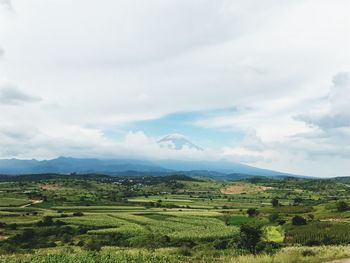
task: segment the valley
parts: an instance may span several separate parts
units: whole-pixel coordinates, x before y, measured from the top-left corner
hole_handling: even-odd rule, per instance
[[[206,177],[190,177],[185,175],[124,177],[95,174],[66,175],[52,174],[39,174],[18,176],[0,176],[0,261],[9,263],[18,262],[278,262],[321,262],[350,257],[350,211],[348,201],[350,178],[317,179],[286,177],[253,177],[231,181],[214,179]]]

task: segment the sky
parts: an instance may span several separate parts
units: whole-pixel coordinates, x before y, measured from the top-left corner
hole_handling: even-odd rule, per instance
[[[59,156],[117,158],[228,160],[290,173],[319,176],[333,176],[350,175],[350,15],[350,0],[244,0],[149,0],[0,0],[0,158],[48,159]],[[181,134],[204,150],[185,148],[178,150],[161,147],[156,141],[171,133]]]

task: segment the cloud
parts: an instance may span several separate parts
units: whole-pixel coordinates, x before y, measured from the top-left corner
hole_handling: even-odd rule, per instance
[[[1,7],[12,9],[12,5],[11,0],[0,0],[0,6],[3,6]]]
[[[42,99],[39,97],[30,95],[24,92],[13,86],[1,86],[0,89],[0,104],[13,105],[20,105],[25,103],[29,103],[36,102],[40,101]]]
[[[7,154],[31,158],[64,155],[126,156],[164,157],[195,156],[202,159],[211,156],[232,158],[263,167],[296,173],[334,175],[346,173],[350,167],[344,160],[348,150],[340,140],[347,141],[348,118],[346,73],[334,78],[331,90],[329,83],[334,73],[350,67],[349,38],[348,30],[350,1],[254,0],[146,1],[122,1],[68,0],[52,1],[14,1],[16,15],[0,15],[1,45],[6,48],[6,59],[0,59],[1,78],[13,79],[24,91],[3,86],[0,96],[1,107],[0,122],[4,126],[0,141]],[[204,151],[202,155],[192,152],[163,152],[154,142],[159,136],[175,132],[183,133],[194,139],[194,143],[216,149]],[[181,113],[204,112],[232,108],[238,111],[225,111],[212,114],[199,114],[189,119]],[[7,10],[11,2],[2,0],[0,9]],[[20,129],[34,130],[34,134],[21,134]],[[28,103],[40,100],[34,94],[46,99],[44,103]],[[25,103],[27,107],[11,107],[5,106]]]
[[[350,74],[346,72],[340,72],[333,77],[333,84],[327,97],[327,110],[323,110],[323,112],[319,112],[299,115],[296,119],[324,130],[346,127],[350,127]]]

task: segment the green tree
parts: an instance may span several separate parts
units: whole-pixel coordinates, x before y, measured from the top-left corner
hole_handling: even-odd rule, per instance
[[[249,217],[253,217],[258,215],[258,213],[259,213],[257,209],[253,208],[249,208],[248,210],[247,208],[247,213]]]
[[[273,213],[269,215],[269,221],[273,223],[278,221],[280,218],[279,214],[275,213]]]
[[[301,197],[296,197],[295,199],[294,197],[293,203],[294,201],[294,205],[300,205],[298,204],[302,203],[302,201],[303,201]]]
[[[338,212],[344,212],[348,210],[349,210],[349,206],[346,202],[342,201],[341,201],[337,203],[336,206]]]
[[[295,225],[306,225],[307,223],[306,219],[301,216],[297,216],[299,215],[295,216],[292,218],[292,224]]]
[[[263,233],[260,227],[256,225],[249,225],[245,224],[240,227],[240,233],[239,235],[240,239],[239,244],[240,242],[240,247],[247,250],[252,253],[256,253],[257,244],[261,241]]]
[[[271,201],[272,206],[274,207],[278,207],[279,205],[279,200],[277,198],[273,198]]]

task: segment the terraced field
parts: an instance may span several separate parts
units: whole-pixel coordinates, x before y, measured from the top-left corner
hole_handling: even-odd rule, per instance
[[[79,262],[136,262],[257,262],[320,262],[349,256],[350,233],[350,211],[347,207],[347,193],[350,183],[328,181],[322,182],[305,179],[263,179],[259,178],[240,182],[216,182],[210,179],[202,179],[178,177],[120,178],[116,177],[87,179],[71,176],[46,179],[8,182],[0,184],[0,262],[18,263],[29,262],[51,263],[66,262],[72,263]],[[327,186],[323,192],[318,191],[318,187],[323,184]],[[343,189],[335,199],[335,189]],[[344,210],[338,211],[340,202]]]

